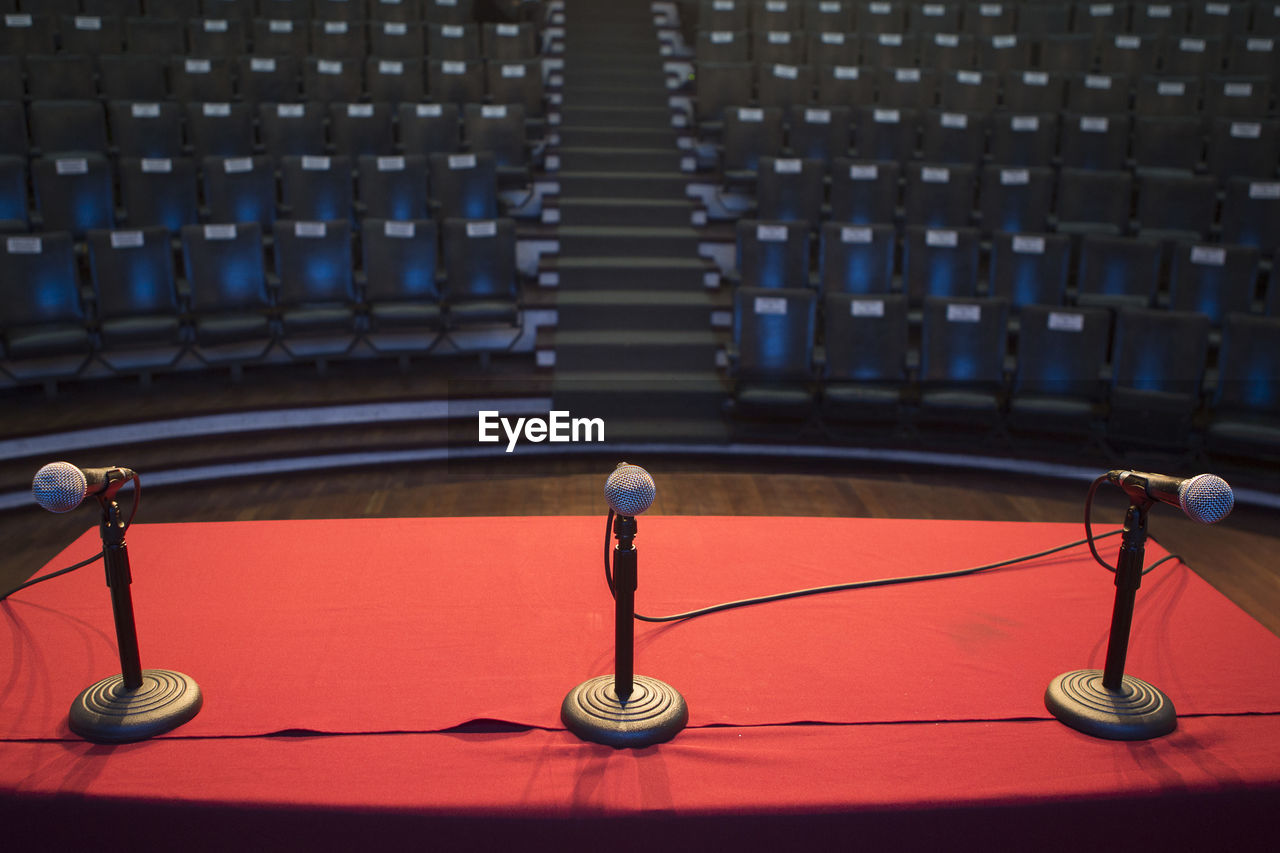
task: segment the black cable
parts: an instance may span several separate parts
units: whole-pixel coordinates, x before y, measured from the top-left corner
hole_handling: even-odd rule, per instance
[[[610,555],[610,537],[615,511],[610,507],[606,520],[606,524],[604,546],[604,563],[606,580],[611,596],[616,598],[616,591],[612,575]]]
[[[100,559],[104,556],[105,551],[100,551],[99,553],[87,559],[69,567],[32,579],[12,589],[0,596],[0,601],[4,600],[14,593],[31,586],[71,572],[84,567]]]
[[[131,510],[128,520],[125,522],[123,530],[127,531],[133,522],[139,508],[140,503],[141,483],[140,478],[136,474],[132,479],[134,486],[134,492]]]
[[[1091,546],[1094,539],[1118,535],[1121,531],[1110,531],[1094,538],[1090,529],[1088,537],[1042,551],[976,567],[937,573],[862,581],[798,590],[719,604],[683,613],[660,617],[654,617],[633,613],[634,619],[654,623],[675,622],[741,607],[839,591],[909,583],[965,576],[1043,557],[1089,542]],[[614,513],[610,508],[605,538],[605,575],[611,594],[615,596],[610,557],[609,538]],[[1157,562],[1150,569],[1175,556],[1171,555]]]
[[[1108,475],[1103,475],[1093,481],[1088,491],[1084,506],[1084,523],[1086,536],[1093,558],[1102,566],[1112,573],[1116,573],[1116,568],[1105,562],[1099,554],[1095,546],[1091,526],[1091,509],[1096,492],[1100,485],[1108,479]]]

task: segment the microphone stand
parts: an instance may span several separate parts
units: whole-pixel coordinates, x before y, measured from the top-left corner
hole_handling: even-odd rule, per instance
[[[68,719],[70,730],[86,739],[95,742],[118,743],[142,740],[170,730],[192,719],[202,707],[202,695],[197,683],[185,674],[165,670],[141,669],[131,591],[131,573],[124,533],[126,528],[113,490],[99,498],[102,509],[100,528],[104,549],[104,564],[111,597],[122,674],[106,678],[82,691],[73,702]]]
[[[1046,708],[1061,722],[1091,736],[1116,740],[1145,740],[1171,733],[1177,726],[1176,712],[1170,699],[1159,689],[1140,679],[1123,674],[1136,596],[1141,583],[1147,535],[1147,516],[1152,500],[1135,498],[1126,513],[1115,579],[1116,592],[1104,671],[1082,670],[1065,673],[1052,681],[1045,693]]]
[[[634,595],[638,585],[637,552],[634,543],[637,527],[635,517],[618,515],[614,523],[614,534],[617,541],[614,552],[615,644],[615,673],[590,679],[569,692],[562,704],[561,717],[567,728],[581,739],[616,747],[643,747],[671,740],[687,724],[687,706],[681,694],[665,682],[634,673]]]

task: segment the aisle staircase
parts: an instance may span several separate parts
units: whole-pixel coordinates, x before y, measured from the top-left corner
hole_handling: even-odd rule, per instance
[[[651,0],[565,0],[563,101],[557,142],[559,199],[544,215],[558,222],[559,255],[543,260],[539,276],[541,285],[556,287],[558,326],[539,340],[540,353],[554,352],[553,400],[556,408],[605,420],[608,441],[725,441],[721,409],[728,390],[716,361],[726,339],[727,294],[718,292],[719,268],[698,253],[707,235],[693,224],[700,207],[686,195],[690,152],[680,147],[679,131],[674,128]]]

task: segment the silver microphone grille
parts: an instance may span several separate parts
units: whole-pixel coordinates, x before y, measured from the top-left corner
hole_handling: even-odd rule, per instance
[[[54,462],[46,465],[37,472],[33,480],[32,491],[34,499],[41,507],[53,512],[68,512],[79,506],[86,496],[88,485],[85,475],[78,467],[66,462]]]
[[[641,467],[624,463],[620,465],[611,473],[606,482],[604,492],[607,503],[619,516],[634,516],[643,513],[650,507],[656,496],[656,486],[650,474]]]
[[[1179,489],[1179,499],[1182,510],[1192,519],[1201,523],[1211,524],[1222,520],[1232,511],[1234,504],[1233,492],[1227,482],[1221,478],[1211,474],[1201,474],[1183,481]]]

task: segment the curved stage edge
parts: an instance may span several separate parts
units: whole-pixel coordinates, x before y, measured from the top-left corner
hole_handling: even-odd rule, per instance
[[[203,480],[291,474],[327,469],[499,458],[598,456],[672,456],[877,463],[989,472],[1087,482],[1099,476],[1098,465],[1075,465],[1016,456],[981,455],[967,450],[942,451],[905,448],[810,444],[642,442],[560,445],[523,443],[510,455],[501,441],[491,446],[434,446],[289,455],[271,458],[243,458],[231,461],[147,471],[147,487],[174,485]],[[318,429],[395,422],[435,422],[474,417],[481,409],[496,409],[511,415],[546,413],[552,404],[549,398],[516,397],[476,399],[399,401],[298,407],[213,414],[85,428],[0,440],[0,460],[49,459],[80,450],[190,438],[222,437],[267,431]],[[1235,488],[1236,502],[1280,510],[1280,493],[1260,489]],[[28,489],[0,492],[0,511],[20,508],[33,503]]]

